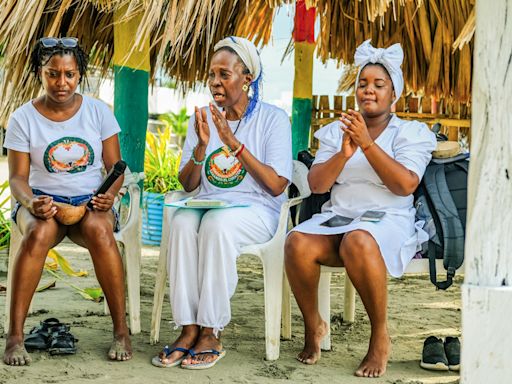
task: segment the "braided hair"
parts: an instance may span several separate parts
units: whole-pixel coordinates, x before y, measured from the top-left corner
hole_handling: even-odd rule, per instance
[[[88,56],[82,48],[78,44],[74,47],[65,47],[60,44],[52,47],[45,47],[39,39],[32,51],[30,59],[30,70],[40,81],[39,72],[44,65],[46,65],[53,56],[58,55],[62,56],[67,55],[71,55],[75,57],[80,76],[79,84],[84,78],[85,80],[88,63]]]

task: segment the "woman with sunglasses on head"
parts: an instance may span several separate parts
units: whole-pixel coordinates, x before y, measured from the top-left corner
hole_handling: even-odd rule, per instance
[[[400,98],[404,84],[402,69],[403,52],[399,43],[385,49],[373,48],[368,39],[355,52],[355,63],[360,67],[355,86],[359,112],[350,110],[337,121],[327,125],[315,133],[321,144],[308,176],[309,185],[314,193],[330,192],[330,200],[322,206],[322,212],[294,228],[288,237],[285,246],[285,266],[288,279],[304,318],[305,330],[305,346],[296,359],[305,364],[315,364],[320,357],[320,343],[329,331],[318,310],[318,287],[321,265],[344,267],[361,298],[371,323],[371,334],[368,351],[354,374],[363,377],[379,377],[385,372],[391,344],[387,324],[387,271],[394,277],[401,276],[422,242],[428,240],[428,236],[415,221],[415,210],[413,206],[413,193],[419,184],[436,144],[435,136],[423,122],[401,120],[391,112],[392,105]]]
[[[186,369],[203,369],[212,367],[225,355],[219,335],[231,318],[230,301],[237,284],[236,259],[244,245],[267,242],[276,231],[281,203],[287,199],[284,193],[292,175],[291,131],[289,118],[283,110],[259,100],[259,85],[261,80],[262,68],[259,55],[253,43],[241,37],[228,37],[215,45],[208,72],[208,85],[214,100],[208,107],[196,109],[195,116],[191,117],[182,156],[179,178],[186,192],[200,188],[196,199],[211,199],[244,204],[249,206],[220,209],[178,209],[172,218],[168,259],[170,295],[174,324],[182,328],[179,337],[151,361],[158,367],[180,366]]]
[[[31,55],[31,68],[34,74],[41,82],[44,93],[17,109],[12,115],[8,125],[4,147],[8,148],[9,177],[11,192],[17,203],[11,215],[24,236],[16,260],[13,273],[9,328],[4,355],[4,363],[11,365],[27,365],[32,361],[24,346],[23,328],[31,300],[41,276],[47,253],[66,236],[76,243],[88,248],[92,258],[97,277],[108,302],[113,322],[114,338],[108,355],[111,360],[128,360],[133,356],[125,316],[124,272],[122,262],[113,233],[118,227],[117,215],[113,209],[114,198],[122,185],[123,177],[119,178],[106,193],[91,197],[94,191],[103,181],[102,171],[103,165],[108,172],[120,158],[118,134],[120,127],[106,104],[76,92],[78,86],[85,76],[87,67],[87,55],[79,46],[77,39],[68,37],[60,38],[41,38],[36,44]],[[80,221],[72,225],[64,225],[56,220],[57,202],[66,202],[73,205],[84,205],[92,198],[93,210],[87,209]]]

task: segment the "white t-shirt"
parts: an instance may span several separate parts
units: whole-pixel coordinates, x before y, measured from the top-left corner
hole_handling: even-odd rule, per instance
[[[238,203],[249,204],[260,212],[262,218],[270,231],[275,232],[281,204],[287,199],[285,193],[276,197],[272,196],[261,187],[244,168],[237,158],[225,153],[222,149],[225,145],[220,139],[209,109],[207,108],[207,120],[210,130],[210,139],[206,149],[205,163],[202,167],[200,189],[197,198],[218,199]],[[237,138],[258,160],[274,169],[277,174],[291,181],[293,164],[292,157],[291,132],[290,120],[283,110],[275,106],[260,101],[250,117],[242,119],[235,134]],[[190,118],[180,166],[180,171],[190,159],[198,140],[194,127],[195,121],[195,114]],[[231,129],[235,131],[239,121],[228,121]]]
[[[66,196],[76,196],[90,194],[99,187],[103,179],[102,172],[102,142],[121,131],[119,125],[107,105],[99,100],[82,95],[82,104],[74,116],[64,122],[55,122],[48,119],[38,112],[31,101],[23,105],[13,113],[8,124],[4,147],[13,150],[30,154],[30,171],[29,184],[32,188],[41,190],[50,194]]]

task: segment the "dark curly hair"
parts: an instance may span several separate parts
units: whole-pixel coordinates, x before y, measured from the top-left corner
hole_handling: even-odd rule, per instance
[[[63,45],[59,44],[53,47],[45,47],[39,39],[32,51],[30,61],[30,71],[38,78],[39,72],[43,66],[47,64],[50,59],[55,55],[59,55],[61,56],[69,54],[75,57],[80,75],[80,83],[84,78],[85,80],[88,63],[88,56],[84,50],[78,44],[74,47],[64,47]]]

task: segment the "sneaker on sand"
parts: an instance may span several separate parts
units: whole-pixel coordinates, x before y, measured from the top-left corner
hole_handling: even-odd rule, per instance
[[[443,371],[449,371],[449,365],[444,346],[442,339],[440,339],[434,336],[429,336],[424,343],[422,354],[422,359],[420,363],[421,367],[428,370]]]

